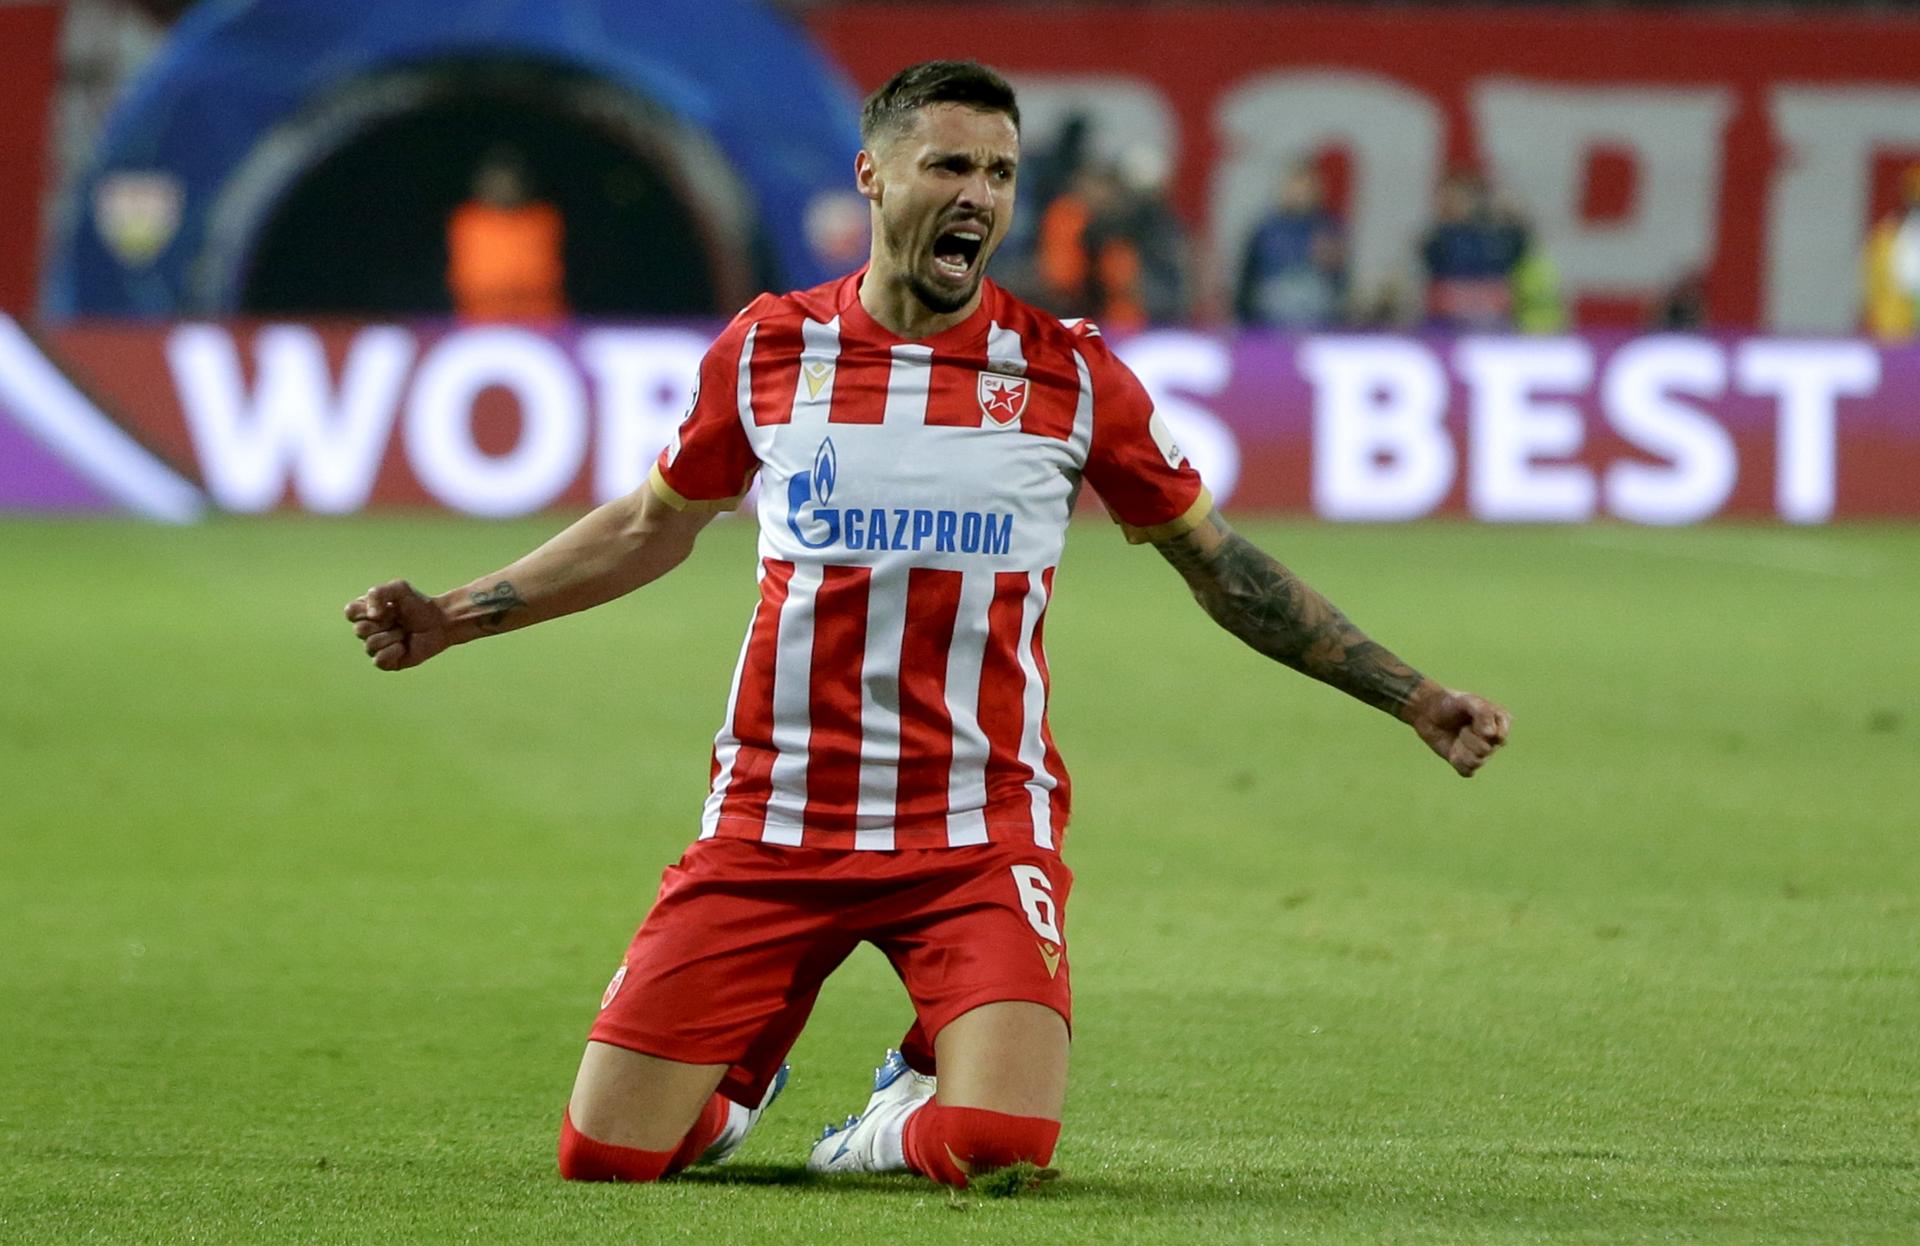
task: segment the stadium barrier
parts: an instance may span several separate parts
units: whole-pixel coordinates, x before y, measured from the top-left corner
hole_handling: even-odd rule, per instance
[[[1724,517],[1798,522],[1920,515],[1920,346],[1885,348],[1854,339],[1598,334],[1549,338],[1227,334],[1165,328],[1115,340],[1116,349],[1150,389],[1181,447],[1233,509],[1383,522],[1456,514],[1489,521],[1686,523]],[[29,333],[0,317],[0,509],[133,512],[163,519],[290,509],[337,515],[374,507],[436,507],[497,518],[593,503],[635,488],[686,408],[696,367],[717,325],[577,323],[542,329],[510,325],[295,323],[82,324]]]

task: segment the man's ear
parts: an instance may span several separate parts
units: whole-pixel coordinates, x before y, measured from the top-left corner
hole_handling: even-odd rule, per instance
[[[883,189],[877,161],[869,151],[863,149],[857,154],[855,164],[855,179],[857,191],[865,198],[876,203],[880,201]]]

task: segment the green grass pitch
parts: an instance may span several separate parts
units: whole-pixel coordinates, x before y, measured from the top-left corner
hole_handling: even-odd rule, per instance
[[[793,1086],[732,1167],[644,1188],[567,1186],[553,1174],[554,1129],[592,1009],[667,864],[691,837],[714,729],[752,594],[747,526],[720,524],[673,578],[609,609],[467,648],[400,677],[373,672],[338,616],[343,601],[388,574],[438,589],[502,565],[556,525],[387,519],[222,521],[189,531],[88,522],[0,524],[7,602],[0,760],[0,1242],[33,1242],[1330,1242],[1920,1241],[1920,528],[1562,530],[1246,526],[1378,636],[1440,679],[1500,697],[1516,714],[1512,748],[1465,783],[1389,719],[1261,660],[1207,623],[1160,561],[1096,522],[1073,533],[1050,626],[1057,736],[1077,779],[1072,938],[1077,1042],[1058,1181],[1021,1198],[951,1197],[912,1178],[809,1182],[799,1166],[820,1125],[859,1107],[871,1066],[908,1021],[903,992],[869,949],[833,980],[793,1057]]]

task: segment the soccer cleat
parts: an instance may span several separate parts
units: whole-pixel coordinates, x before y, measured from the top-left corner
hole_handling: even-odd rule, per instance
[[[731,1158],[743,1143],[760,1118],[781,1094],[789,1079],[791,1066],[783,1064],[776,1074],[758,1106],[750,1109],[738,1104],[732,1105],[727,1122],[719,1134],[695,1163],[701,1165],[724,1163]]]
[[[838,1126],[828,1125],[810,1153],[807,1170],[819,1173],[850,1172],[894,1172],[907,1170],[901,1135],[906,1117],[935,1096],[936,1078],[914,1072],[899,1052],[891,1050],[874,1074],[873,1091],[864,1110]]]

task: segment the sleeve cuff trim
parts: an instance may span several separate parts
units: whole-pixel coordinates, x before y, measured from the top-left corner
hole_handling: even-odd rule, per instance
[[[704,513],[715,513],[733,510],[739,505],[745,494],[745,489],[728,498],[716,499],[690,499],[678,492],[666,479],[658,463],[651,468],[648,479],[654,493],[663,501],[676,510]]]
[[[1115,517],[1130,544],[1157,543],[1192,531],[1202,524],[1215,506],[1209,490],[1202,486],[1193,503],[1179,517],[1160,524],[1143,527],[1129,525]]]

